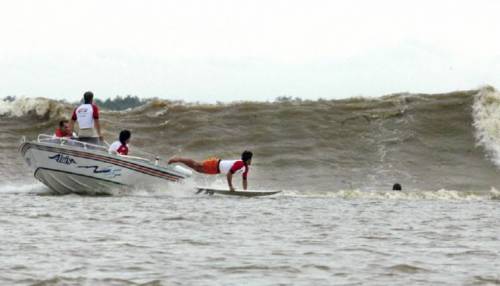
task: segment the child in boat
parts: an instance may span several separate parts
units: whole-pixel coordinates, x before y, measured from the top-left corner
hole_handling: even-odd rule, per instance
[[[213,158],[200,162],[198,162],[188,158],[174,157],[169,160],[167,164],[181,163],[191,168],[200,173],[209,174],[217,174],[221,173],[226,175],[228,184],[230,191],[235,191],[235,190],[232,184],[232,177],[234,173],[242,171],[243,183],[243,189],[246,190],[248,185],[247,178],[249,167],[251,164],[253,153],[250,151],[244,151],[241,155],[241,160],[222,160],[217,158]]]
[[[128,144],[130,141],[131,136],[131,132],[128,130],[122,130],[119,135],[119,140],[111,144],[108,151],[112,154],[128,155]]]

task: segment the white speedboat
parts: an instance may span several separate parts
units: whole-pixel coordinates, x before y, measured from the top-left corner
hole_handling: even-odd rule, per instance
[[[191,171],[178,166],[161,166],[158,162],[158,158],[150,154],[150,158],[133,156],[126,156],[108,153],[107,147],[64,138],[56,138],[50,135],[38,135],[37,141],[28,142],[24,140],[19,147],[19,151],[28,165],[33,169],[35,178],[40,181],[56,193],[63,194],[73,193],[89,195],[110,194],[116,189],[131,188],[151,188],[164,186],[169,183],[175,183],[180,182],[191,175]]]

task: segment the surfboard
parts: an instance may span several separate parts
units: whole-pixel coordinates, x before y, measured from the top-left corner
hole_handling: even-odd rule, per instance
[[[230,191],[225,189],[205,188],[198,187],[197,190],[196,194],[200,194],[202,193],[210,195],[218,194],[222,195],[241,196],[248,197],[265,196],[272,195],[282,192],[280,191],[260,191],[256,190],[236,191]]]

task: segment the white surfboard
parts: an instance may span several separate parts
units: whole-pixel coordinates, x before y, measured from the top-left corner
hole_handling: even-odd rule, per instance
[[[201,193],[210,195],[219,194],[223,195],[242,196],[249,197],[273,195],[282,192],[280,191],[265,191],[251,190],[231,191],[224,189],[208,188],[198,187],[197,190],[196,194],[201,194]]]

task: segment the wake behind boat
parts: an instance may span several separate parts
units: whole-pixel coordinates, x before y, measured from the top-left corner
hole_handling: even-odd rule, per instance
[[[27,164],[34,170],[34,177],[58,194],[78,193],[88,195],[111,194],[112,190],[131,187],[150,188],[157,186],[163,186],[167,183],[174,183],[179,182],[191,175],[190,171],[178,166],[161,166],[155,156],[148,154],[151,158],[109,154],[107,147],[65,138],[55,138],[54,136],[41,134],[36,141],[28,142],[24,140],[19,147],[19,151]]]

